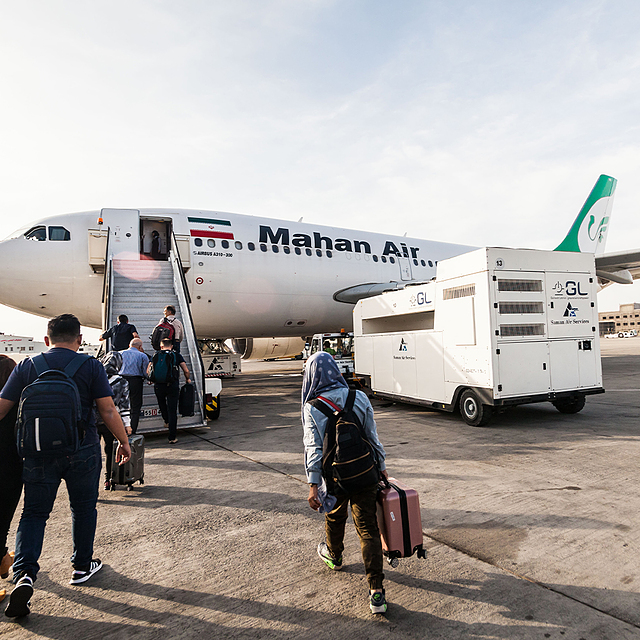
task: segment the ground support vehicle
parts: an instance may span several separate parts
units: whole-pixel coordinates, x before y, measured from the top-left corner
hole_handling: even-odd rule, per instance
[[[356,376],[363,378],[375,395],[449,411],[459,409],[464,421],[473,426],[487,425],[494,410],[511,405],[549,401],[562,413],[576,413],[584,407],[586,395],[603,392],[596,301],[597,285],[593,255],[581,253],[494,248],[485,248],[439,262],[435,280],[359,301],[354,308],[355,366]]]
[[[205,375],[206,378],[234,377],[236,373],[240,373],[241,369],[241,355],[235,352],[222,340],[215,340],[198,340],[198,344],[203,362]]]
[[[354,336],[353,332],[344,332],[337,333],[322,333],[314,334],[311,340],[306,346],[303,352],[304,361],[316,352],[325,350],[333,356],[343,377],[348,380],[353,377],[354,369]]]

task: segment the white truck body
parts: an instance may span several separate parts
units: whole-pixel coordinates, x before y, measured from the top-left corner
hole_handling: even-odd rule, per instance
[[[356,375],[370,379],[371,389],[378,395],[447,410],[455,409],[464,391],[473,389],[482,405],[489,407],[550,400],[561,410],[576,401],[584,402],[584,395],[603,392],[596,301],[597,285],[593,254],[499,248],[484,248],[437,263],[437,277],[429,283],[412,286],[359,301],[354,310],[355,358]]]

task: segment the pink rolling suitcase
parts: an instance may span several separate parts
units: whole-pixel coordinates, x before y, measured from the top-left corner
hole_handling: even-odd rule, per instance
[[[423,539],[419,499],[417,491],[391,477],[387,482],[383,477],[384,487],[379,490],[377,511],[378,521],[382,541],[383,553],[392,567],[397,567],[399,558],[408,557],[417,552],[418,557],[426,559],[426,553],[423,547]]]

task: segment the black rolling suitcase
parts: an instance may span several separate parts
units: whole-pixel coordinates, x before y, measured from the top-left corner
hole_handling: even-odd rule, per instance
[[[188,382],[180,389],[179,402],[179,413],[184,417],[193,416],[195,411],[195,395],[194,386]]]
[[[115,491],[116,485],[126,485],[128,491],[132,491],[132,485],[137,481],[144,485],[144,453],[145,443],[144,436],[140,435],[131,435],[129,438],[129,444],[131,448],[131,458],[123,465],[117,464],[115,460],[117,448],[119,444],[116,439],[113,444],[112,461],[111,483],[110,490]]]

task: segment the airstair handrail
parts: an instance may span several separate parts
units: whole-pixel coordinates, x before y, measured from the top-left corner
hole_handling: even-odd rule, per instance
[[[201,407],[203,422],[205,421],[204,373],[204,364],[198,347],[193,320],[190,307],[191,299],[186,279],[182,268],[182,264],[175,236],[173,230],[171,230],[171,246],[169,254],[169,258],[173,266],[175,287],[180,306],[183,311],[183,324],[190,353],[192,354],[193,376]],[[196,375],[196,366],[198,366],[200,375]]]
[[[111,322],[111,313],[113,289],[113,270],[112,257],[110,253],[110,226],[107,229],[107,239],[105,255],[105,267],[103,285],[102,302],[104,306],[103,317],[103,332],[107,330]],[[106,351],[110,351],[110,340],[108,337],[105,346]]]

